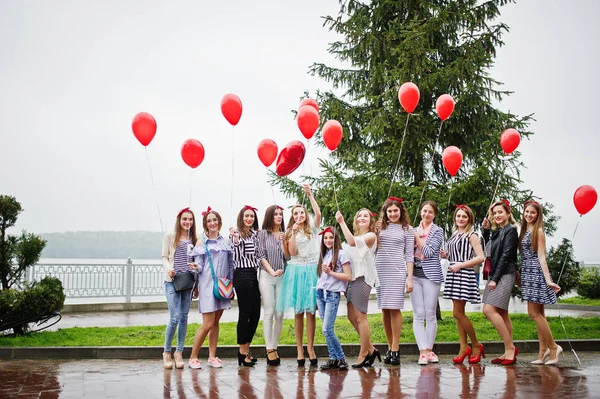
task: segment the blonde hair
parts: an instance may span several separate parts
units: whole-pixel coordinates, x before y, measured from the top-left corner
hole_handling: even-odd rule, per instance
[[[509,205],[503,201],[498,201],[494,203],[493,203],[491,207],[489,208],[488,217],[492,226],[492,229],[496,229],[500,227],[501,226],[497,225],[494,219],[493,214],[493,209],[498,206],[500,206],[507,212],[508,216],[508,223],[516,227],[518,227],[518,225],[511,212],[511,209]]]
[[[353,229],[354,235],[356,235],[360,234],[360,229],[358,225],[358,217],[359,213],[364,211],[368,212],[369,216],[369,223],[368,230],[369,232],[373,232],[375,231],[375,227],[376,221],[374,217],[372,212],[367,208],[362,208],[357,211],[353,220]]]
[[[453,220],[452,235],[458,234],[458,228],[456,224],[456,216],[459,211],[463,211],[467,214],[468,218],[468,222],[465,229],[465,233],[468,234],[472,233],[474,230],[475,217],[473,212],[471,208],[465,205],[461,205],[454,210],[453,216]]]
[[[291,238],[292,232],[292,228],[295,223],[294,218],[294,209],[298,208],[302,208],[304,210],[306,217],[299,231],[301,231],[310,239],[312,235],[312,231],[310,225],[310,217],[306,208],[303,205],[297,204],[290,209],[292,214],[289,220],[288,224],[288,228],[285,236],[287,241]]]

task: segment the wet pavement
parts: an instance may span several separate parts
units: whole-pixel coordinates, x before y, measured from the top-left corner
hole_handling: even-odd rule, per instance
[[[486,360],[482,365],[452,365],[449,356],[440,356],[440,364],[416,365],[417,356],[403,356],[401,366],[390,367],[381,365],[368,369],[323,372],[308,368],[297,368],[295,360],[283,359],[280,367],[267,367],[262,360],[253,368],[239,368],[234,359],[225,359],[223,369],[206,368],[201,370],[163,370],[160,360],[10,360],[0,362],[0,398],[254,398],[528,398],[598,398],[600,394],[600,353],[579,353],[582,363],[580,367],[570,353],[556,366],[533,366],[523,360],[515,366],[493,366]]]
[[[52,329],[75,327],[111,327],[165,325],[168,318],[168,310],[158,310],[98,312],[86,313],[64,313],[62,320]],[[586,317],[599,316],[600,312],[585,310],[570,310],[560,309],[561,316]],[[513,297],[509,307],[511,313],[527,313],[527,303]],[[234,306],[222,314],[221,322],[236,322],[238,318],[238,308]],[[190,313],[190,321],[201,323],[202,318],[193,304]],[[440,306],[443,311],[452,311],[452,301],[440,298]],[[376,300],[370,300],[369,305],[369,314],[380,314]],[[466,312],[481,312],[482,304],[475,305],[467,304]],[[338,311],[338,316],[346,316],[347,310],[344,299]],[[555,309],[546,309],[546,315],[554,317],[559,315],[559,310]],[[412,311],[412,305],[408,296],[405,300],[405,311]],[[286,319],[293,319],[294,315],[293,310],[283,314]]]

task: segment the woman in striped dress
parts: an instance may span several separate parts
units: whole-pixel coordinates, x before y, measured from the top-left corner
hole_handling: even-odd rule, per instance
[[[375,265],[380,282],[377,293],[378,308],[382,310],[382,316],[384,328],[388,344],[388,350],[385,356],[384,363],[398,366],[400,362],[399,353],[399,342],[402,325],[402,316],[401,311],[404,305],[404,291],[411,293],[413,288],[414,230],[410,225],[410,218],[401,198],[391,197],[384,202],[381,211],[381,218],[376,224],[379,245],[375,260]]]
[[[546,260],[545,249],[545,238],[542,207],[535,201],[526,201],[521,224],[519,246],[522,256],[521,281],[521,288],[522,298],[528,302],[528,313],[536,324],[539,342],[539,351],[537,359],[530,363],[535,364],[557,364],[562,348],[556,344],[545,316],[544,305],[557,303],[556,293],[560,292],[560,287],[552,281]]]
[[[233,245],[233,257],[235,265],[233,284],[238,300],[239,311],[237,329],[237,342],[239,346],[238,359],[238,364],[250,367],[255,365],[256,361],[251,355],[249,349],[259,322],[261,302],[257,274],[260,263],[256,251],[257,242],[256,238],[258,227],[256,208],[246,205],[238,212],[237,223],[237,229],[230,228],[230,240]]]
[[[321,211],[308,185],[304,184],[303,188],[310,201],[314,215],[314,219],[311,223],[306,209],[301,205],[295,205],[292,209],[292,215],[288,223],[288,229],[285,237],[284,250],[285,256],[290,256],[276,305],[277,311],[283,313],[286,308],[293,308],[295,313],[294,323],[297,347],[297,358],[298,366],[305,366],[305,361],[303,344],[304,326],[304,318],[306,314],[307,340],[307,350],[311,366],[318,366],[318,361],[314,348],[314,340],[316,320],[316,301],[317,265],[319,257],[319,244],[318,229],[321,219]]]
[[[516,281],[518,236],[516,226],[516,222],[511,214],[511,208],[507,200],[494,202],[490,209],[489,217],[492,221],[492,225],[495,229],[490,237],[490,223],[488,219],[484,219],[482,226],[484,230],[483,235],[486,245],[491,245],[491,272],[483,296],[483,312],[493,325],[503,340],[505,350],[503,355],[492,360],[493,364],[512,365],[516,363],[518,349],[514,346],[511,321],[509,316],[508,309],[512,291]]]
[[[367,317],[369,298],[372,288],[379,285],[374,262],[375,252],[377,245],[377,237],[374,232],[375,220],[372,212],[368,209],[362,208],[355,215],[353,224],[354,236],[348,227],[341,212],[337,211],[335,216],[349,246],[345,251],[351,259],[352,280],[348,283],[347,298],[347,316],[360,337],[360,348],[357,363],[352,365],[353,368],[371,367],[376,357],[381,361],[380,353],[374,346],[371,340],[370,330]]]
[[[259,278],[259,287],[262,298],[264,314],[263,319],[263,329],[266,349],[267,363],[271,366],[277,366],[281,363],[277,353],[277,349],[283,325],[283,312],[276,312],[276,300],[280,292],[283,279],[284,268],[286,261],[283,248],[283,241],[285,237],[285,227],[283,219],[283,208],[272,204],[265,212],[262,227],[257,236],[258,249],[258,257],[261,262],[261,268]]]
[[[177,344],[174,356],[176,368],[183,368],[184,364],[182,356],[187,331],[188,317],[192,299],[192,290],[182,291],[176,291],[173,281],[176,274],[182,273],[192,270],[189,260],[189,256],[197,240],[196,234],[195,217],[192,211],[188,208],[184,208],[177,214],[174,232],[169,232],[164,236],[162,251],[162,259],[164,270],[164,281],[165,291],[169,312],[169,322],[166,327],[163,357],[164,367],[168,369],[174,367],[171,355],[172,341],[177,330]]]
[[[420,353],[418,361],[420,365],[440,362],[437,356],[432,350],[437,332],[437,320],[436,313],[439,294],[443,278],[440,257],[440,253],[444,238],[443,230],[433,222],[439,211],[437,205],[434,201],[425,201],[421,207],[421,221],[414,234],[415,242],[415,248],[413,278],[413,290],[410,295],[414,313],[413,324],[414,333]]]
[[[455,363],[462,363],[467,355],[470,364],[479,363],[482,356],[485,357],[484,348],[478,341],[472,324],[465,312],[466,301],[475,304],[480,303],[480,294],[475,273],[474,266],[482,263],[485,259],[480,240],[474,229],[475,218],[472,210],[467,205],[457,205],[453,217],[454,223],[452,236],[448,242],[448,259],[450,263],[444,289],[444,298],[453,300],[453,315],[456,320],[460,343],[459,354],[451,360]],[[467,336],[471,341],[471,347],[468,346]]]

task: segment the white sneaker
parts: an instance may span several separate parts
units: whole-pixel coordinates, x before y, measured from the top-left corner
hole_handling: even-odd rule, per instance
[[[427,354],[421,354],[419,358],[418,363],[420,365],[427,365],[429,363],[428,356]]]
[[[218,368],[222,368],[223,366],[223,362],[217,357],[213,357],[215,358],[209,358],[208,361],[208,365],[211,367]]]
[[[427,356],[428,358],[428,362],[433,363],[438,363],[439,361],[439,359],[437,355],[432,351],[430,352],[429,352]]]
[[[188,367],[192,369],[202,369],[202,362],[198,359],[190,359],[188,363]]]

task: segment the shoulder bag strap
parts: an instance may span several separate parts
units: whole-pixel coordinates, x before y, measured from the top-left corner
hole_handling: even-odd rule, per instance
[[[216,280],[216,277],[213,265],[212,258],[208,247],[208,243],[206,240],[205,244],[206,252],[208,258],[209,264],[211,271],[213,279],[214,280]]]

